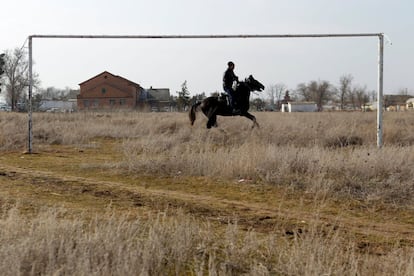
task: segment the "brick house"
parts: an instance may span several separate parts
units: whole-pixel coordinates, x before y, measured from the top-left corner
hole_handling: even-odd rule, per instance
[[[88,110],[117,109],[133,109],[137,108],[141,94],[144,90],[140,85],[122,77],[114,75],[106,71],[101,73],[79,84],[80,88],[80,93],[77,97],[77,102],[78,110]]]

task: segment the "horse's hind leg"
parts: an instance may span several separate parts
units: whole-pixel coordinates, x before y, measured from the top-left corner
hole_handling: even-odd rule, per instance
[[[205,113],[208,119],[207,126],[208,130],[209,129],[212,127],[217,127],[217,115],[216,113],[217,107],[213,107],[215,108],[212,108],[206,112]]]
[[[210,115],[208,119],[207,126],[208,130],[209,129],[212,127],[217,127],[217,117],[214,113],[214,115]]]

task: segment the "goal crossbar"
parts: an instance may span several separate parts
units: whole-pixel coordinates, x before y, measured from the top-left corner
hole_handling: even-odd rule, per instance
[[[55,38],[88,39],[207,39],[230,38],[311,38],[348,37],[378,37],[383,35],[383,33],[352,33],[348,34],[249,34],[227,35],[36,35],[32,35],[28,38]]]
[[[279,38],[332,38],[367,37],[378,37],[378,70],[377,93],[378,108],[377,109],[377,147],[381,149],[383,142],[383,129],[382,124],[383,118],[383,78],[384,56],[384,33],[338,33],[336,34],[249,34],[227,35],[46,35],[36,34],[28,36],[29,54],[29,90],[28,127],[28,153],[32,153],[33,150],[32,145],[33,136],[32,117],[32,101],[33,79],[32,61],[33,51],[32,47],[33,39],[116,39],[230,39]]]

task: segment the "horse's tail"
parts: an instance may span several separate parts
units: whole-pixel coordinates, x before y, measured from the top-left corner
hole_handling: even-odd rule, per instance
[[[192,106],[189,112],[189,116],[191,124],[192,125],[193,125],[195,120],[196,120],[196,115],[197,107],[202,103],[199,101],[192,105]]]

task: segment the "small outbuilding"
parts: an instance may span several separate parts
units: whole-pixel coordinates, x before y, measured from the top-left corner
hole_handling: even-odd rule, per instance
[[[409,110],[413,110],[414,108],[414,98],[409,98],[408,100],[407,98],[406,105],[406,109]]]
[[[156,88],[150,87],[149,89],[145,89],[141,95],[140,100],[140,105],[141,109],[145,110],[149,109],[151,111],[173,111],[170,109],[172,109],[170,97],[170,90],[167,88]]]
[[[281,111],[284,112],[314,112],[318,111],[317,104],[313,102],[289,102],[286,104],[282,104]]]

